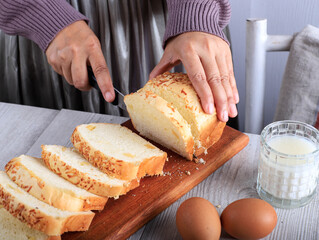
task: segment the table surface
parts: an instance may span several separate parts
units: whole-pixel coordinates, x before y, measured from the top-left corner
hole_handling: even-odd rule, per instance
[[[3,170],[6,163],[11,159],[22,154],[26,154],[36,157],[40,157],[41,153],[41,144],[57,144],[67,146],[71,146],[70,137],[74,129],[77,125],[85,123],[98,122],[121,123],[127,120],[128,118],[84,112],[69,110],[56,110],[40,108],[4,103],[0,102],[0,146],[2,146],[0,153],[0,170]],[[259,198],[256,190],[257,168],[259,153],[259,135],[248,134],[250,139],[248,146],[202,182],[161,213],[129,238],[129,240],[148,239],[182,239],[177,230],[175,222],[175,216],[178,206],[185,200],[191,197],[202,197],[207,199],[216,206],[220,215],[226,206],[236,200],[244,198]],[[264,239],[319,239],[319,198],[317,194],[312,202],[306,206],[301,208],[289,210],[276,208],[278,219],[277,225],[273,232]],[[222,232],[221,239],[233,239],[227,233]]]

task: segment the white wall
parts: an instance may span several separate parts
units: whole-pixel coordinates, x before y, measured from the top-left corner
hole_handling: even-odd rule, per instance
[[[247,18],[268,18],[268,34],[273,35],[291,35],[301,30],[308,24],[319,27],[319,0],[305,0],[307,1],[296,0],[230,0],[232,7],[232,16],[230,24],[230,29],[232,45],[235,75],[239,91],[240,99],[240,103],[238,104],[240,129],[242,132],[244,129],[245,101],[245,52],[246,38],[245,34]],[[277,103],[280,86],[288,54],[287,52],[276,52],[272,53],[267,53],[266,84],[264,118],[264,126],[271,122],[274,116],[275,108]]]

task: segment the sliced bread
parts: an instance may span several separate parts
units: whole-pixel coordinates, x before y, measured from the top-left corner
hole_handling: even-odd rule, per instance
[[[199,97],[192,85],[192,84],[187,75],[183,73],[171,73],[167,72],[148,81],[148,82],[143,89],[151,91],[158,95],[175,107],[185,120],[189,123],[195,143],[195,155],[198,156],[220,139],[226,122],[222,122],[217,118],[216,111],[212,114],[207,114],[203,111]]]
[[[52,145],[42,145],[42,158],[47,167],[60,176],[79,187],[84,189],[92,193],[105,197],[112,197],[117,198],[117,197],[126,193],[130,190],[137,187],[139,185],[139,181],[135,179],[131,181],[117,179],[109,176],[98,169],[88,162],[76,149],[72,148],[67,148],[62,146]]]
[[[30,227],[43,232],[48,235],[57,236],[68,231],[84,231],[88,229],[94,216],[94,213],[90,211],[84,212],[78,212],[64,211],[51,206],[41,201],[29,194],[17,185],[9,178],[5,172],[0,171],[0,204],[14,216],[23,222],[27,223]]]
[[[153,93],[153,92],[141,89],[137,92],[125,96],[124,100],[131,119],[134,126],[140,134],[174,151],[192,161],[194,150],[194,141],[191,132],[190,126],[173,105],[169,103],[161,97]]]
[[[54,173],[47,168],[41,159],[23,155],[20,156],[9,161],[5,167],[6,172],[11,179],[19,186],[36,198],[53,206],[62,210],[75,211],[102,210],[107,202],[107,198],[98,196],[78,187]]]
[[[139,179],[147,174],[149,176],[162,174],[164,165],[167,158],[167,154],[156,147],[152,144],[130,130],[129,129],[118,124],[100,123],[78,125],[71,136],[71,141],[76,149],[91,163],[102,171],[115,178],[126,180]]]
[[[1,206],[0,207],[0,240],[59,240],[62,238],[59,236],[49,236],[39,231],[29,227],[29,226],[13,216],[5,209]]]

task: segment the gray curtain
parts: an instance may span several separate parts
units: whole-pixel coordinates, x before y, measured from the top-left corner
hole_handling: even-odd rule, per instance
[[[70,0],[70,4],[90,19],[89,25],[100,40],[103,52],[110,71],[114,86],[126,94],[144,86],[152,69],[159,61],[163,53],[162,44],[162,39],[165,30],[166,16],[166,0]],[[38,46],[29,40],[22,37],[6,35],[0,31],[0,101],[57,109],[63,108],[115,115],[127,115],[117,107],[104,101],[103,97],[97,90],[93,89],[88,92],[82,92],[69,85],[62,77],[55,73],[47,62],[45,54],[40,50]],[[177,66],[174,71],[184,71],[183,66]]]

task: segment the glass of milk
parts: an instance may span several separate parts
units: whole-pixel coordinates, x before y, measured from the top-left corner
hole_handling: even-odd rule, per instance
[[[261,142],[260,157],[258,166],[257,191],[260,197],[276,207],[285,208],[294,208],[303,206],[310,202],[316,193],[317,182],[319,171],[319,131],[310,125],[296,121],[286,120],[272,123],[265,127],[261,134]]]

